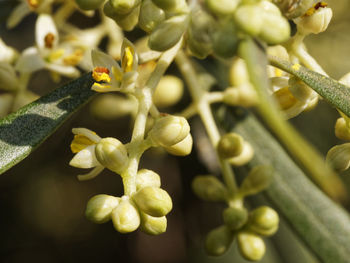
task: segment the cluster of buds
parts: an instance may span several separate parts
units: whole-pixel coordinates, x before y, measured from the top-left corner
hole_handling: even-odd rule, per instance
[[[248,175],[243,181],[239,188],[238,192],[233,198],[229,195],[229,191],[225,186],[217,177],[209,175],[203,176],[197,176],[192,183],[193,190],[198,197],[206,201],[226,202],[229,206],[222,212],[223,225],[219,226],[208,233],[206,238],[205,245],[206,250],[209,255],[216,256],[224,254],[228,249],[236,237],[238,242],[238,247],[243,257],[252,261],[257,261],[261,259],[265,252],[265,245],[262,237],[273,235],[277,231],[279,222],[278,214],[271,208],[264,206],[255,209],[250,212],[243,206],[243,199],[247,196],[256,194],[266,189],[271,182],[273,171],[271,167],[263,166],[257,166],[252,169]]]

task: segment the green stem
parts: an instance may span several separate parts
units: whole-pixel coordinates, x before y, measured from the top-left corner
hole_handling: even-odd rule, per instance
[[[197,111],[205,127],[211,142],[215,149],[221,137],[213,116],[211,111],[210,106],[207,100],[207,92],[201,89],[201,85],[198,80],[196,73],[189,59],[182,50],[176,55],[176,62],[180,70],[186,81],[191,95],[193,99],[193,102],[197,109]],[[221,159],[216,149],[216,154],[219,161],[222,172],[223,179],[229,190],[230,194],[230,198],[234,198],[238,188],[233,171],[230,165],[227,161]]]
[[[10,110],[10,112],[17,110],[17,108],[22,105],[19,105],[19,101],[25,92],[27,88],[31,75],[31,73],[21,73],[19,79],[19,86],[14,96]]]

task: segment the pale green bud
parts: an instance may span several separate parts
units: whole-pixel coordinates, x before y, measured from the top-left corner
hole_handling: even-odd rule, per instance
[[[241,166],[247,164],[254,156],[254,151],[252,147],[248,142],[244,141],[243,150],[239,156],[233,157],[229,159],[228,160],[229,163],[235,166]]]
[[[261,31],[262,27],[264,26],[263,21],[263,12],[258,5],[241,5],[237,10],[234,15],[234,18],[237,25],[244,31],[249,34],[253,36],[257,36]]]
[[[279,15],[266,14],[265,16],[264,14],[263,25],[261,31],[259,35],[260,38],[265,41],[269,44],[277,44],[282,43],[289,39],[290,35],[290,26],[287,20],[283,17]]]
[[[153,95],[153,101],[156,106],[161,107],[169,107],[175,105],[181,98],[183,94],[184,86],[183,81],[179,78],[175,76],[171,75],[166,75],[161,78],[161,79]]]
[[[102,138],[96,146],[95,151],[96,158],[98,162],[109,169],[118,173],[122,172],[128,164],[128,155],[126,147],[117,139],[108,137],[109,138]]]
[[[188,12],[188,8],[187,5],[186,0],[152,0],[154,4],[158,6],[160,8],[168,12],[177,13],[181,13]]]
[[[185,14],[186,15],[182,15],[174,16],[164,21],[157,25],[150,35],[148,43],[149,47],[153,50],[160,51],[164,51],[169,49],[175,45],[181,38],[185,31],[189,20],[189,16]]]
[[[138,19],[140,10],[140,6],[138,6],[132,9],[130,13],[123,15],[121,15],[115,12],[109,1],[105,3],[103,11],[105,15],[113,19],[123,30],[128,31],[132,31],[138,23]]]
[[[165,216],[161,217],[153,217],[144,213],[141,212],[141,222],[140,229],[144,232],[150,235],[157,235],[161,234],[165,232],[167,227],[167,220]]]
[[[315,10],[309,14],[309,11],[303,16],[296,19],[294,21],[297,25],[297,30],[303,34],[311,34],[309,33],[317,34],[322,32],[326,30],[329,24],[332,17],[332,12],[331,8],[321,6],[316,10]]]
[[[123,233],[127,233],[135,231],[139,226],[140,224],[140,216],[138,211],[134,204],[131,202],[127,196],[123,196],[121,201],[119,205],[113,210],[111,216],[114,227],[118,232]]]
[[[169,153],[176,156],[185,156],[190,154],[192,150],[193,142],[193,140],[191,134],[188,134],[183,140],[176,144],[168,147],[165,147],[165,150]]]
[[[242,183],[239,190],[241,194],[246,195],[253,195],[260,192],[264,190],[269,186],[272,181],[274,173],[274,170],[272,166],[265,166],[261,165],[259,166],[255,166],[249,173],[245,178]]]
[[[243,151],[243,145],[244,141],[242,137],[239,135],[235,133],[227,133],[221,137],[217,146],[218,154],[219,152],[220,157],[225,159],[237,156]]]
[[[218,56],[226,59],[231,57],[235,55],[237,51],[239,40],[237,33],[236,25],[232,19],[228,19],[221,25],[215,33],[214,35],[213,48],[214,53]]]
[[[302,15],[311,7],[313,3],[317,2],[319,0],[273,0],[273,3],[277,5],[280,9],[284,16],[285,16],[289,19],[293,19]]]
[[[9,63],[0,61],[0,89],[2,90],[9,91],[13,91],[17,89],[19,85],[19,82],[14,69]]]
[[[243,85],[250,82],[249,77],[246,66],[246,64],[244,60],[240,58],[236,58],[230,67],[229,78],[230,85],[238,87],[237,86]]]
[[[349,141],[350,139],[350,128],[347,124],[346,120],[342,117],[340,118],[338,118],[335,125],[335,133],[336,137],[340,139]]]
[[[80,9],[87,10],[94,10],[99,8],[105,1],[106,0],[75,0]]]
[[[277,230],[278,229],[279,219],[278,213],[273,209],[269,207],[265,206],[263,206],[258,208],[251,212],[249,219],[248,228],[256,233],[260,235],[267,236],[273,235]]]
[[[155,5],[152,1],[153,0],[144,0],[142,2],[140,11],[139,20],[138,24],[140,28],[149,33],[152,32],[155,27],[163,21],[165,20],[165,14],[163,10]]]
[[[214,14],[219,15],[228,15],[233,14],[237,7],[240,2],[240,0],[206,0],[206,3],[208,7]]]
[[[186,119],[182,117],[170,115],[166,115],[157,119],[153,127],[148,134],[154,144],[160,146],[167,147],[171,146],[180,142],[187,137],[190,132],[190,127]]]
[[[157,187],[145,187],[140,190],[133,195],[133,199],[137,205],[140,210],[149,215],[155,217],[160,217],[164,216],[170,212],[172,208],[172,202],[171,198],[168,193],[164,190]]]
[[[118,206],[121,199],[117,197],[102,194],[93,197],[88,201],[85,213],[85,215],[87,219],[93,222],[98,224],[108,222],[111,218],[111,214],[112,210]]]
[[[231,230],[225,225],[219,227],[214,229],[207,234],[205,242],[205,249],[208,255],[215,256],[219,256],[223,254],[227,251],[231,244],[233,240],[233,234]]]
[[[137,191],[145,187],[150,187],[148,186],[155,187],[159,187],[161,186],[161,182],[160,177],[158,174],[153,171],[146,169],[142,169],[138,171],[136,179],[136,183]]]
[[[252,261],[259,261],[264,256],[266,248],[265,249],[265,244],[262,238],[255,234],[247,232],[240,232],[238,235],[238,245],[241,255],[246,259]]]
[[[337,145],[333,147],[329,150],[327,154],[326,159],[327,164],[331,166],[335,171],[339,172],[347,170],[350,166],[350,143],[344,143],[346,144]]]
[[[224,184],[215,177],[210,175],[205,175],[207,176],[196,176],[192,182],[192,188],[195,194],[200,198],[206,201],[225,201],[228,195],[228,191]]]
[[[112,7],[114,12],[119,15],[124,15],[129,14],[139,3],[140,5],[141,0],[109,0],[111,7]]]
[[[248,219],[248,214],[246,210],[247,209],[242,208],[228,207],[223,212],[223,220],[227,227],[232,230],[237,230],[243,227],[247,221]]]
[[[234,106],[238,106],[249,107],[256,105],[258,102],[258,97],[251,83],[247,82],[237,87],[230,87],[226,89],[225,90],[223,94],[223,102],[228,105]]]

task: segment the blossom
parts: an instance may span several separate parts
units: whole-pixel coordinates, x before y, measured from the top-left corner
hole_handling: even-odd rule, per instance
[[[101,139],[96,133],[88,129],[84,128],[75,128],[71,130],[75,135],[73,140],[71,144],[71,151],[76,154],[72,159],[69,164],[74,167],[81,168],[89,169],[90,168],[95,168],[90,172],[83,175],[78,175],[78,179],[82,181],[85,180],[89,180],[95,178],[104,168],[104,166],[98,162],[95,154],[95,150],[96,146]]]
[[[138,76],[137,68],[138,66],[138,57],[135,51],[135,47],[131,42],[126,39],[125,38],[122,45],[121,58],[121,66],[109,55],[97,50],[93,50],[91,54],[93,64],[94,68],[92,73],[92,77],[97,81],[92,85],[92,89],[98,92],[104,92],[117,91],[130,92],[135,88],[136,80]]]

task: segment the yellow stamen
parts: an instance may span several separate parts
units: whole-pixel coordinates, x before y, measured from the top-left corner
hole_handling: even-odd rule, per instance
[[[67,56],[63,59],[64,64],[67,65],[74,66],[78,64],[81,60],[83,56],[83,51],[80,49],[78,49],[74,51],[74,53]]]
[[[95,82],[92,87],[92,90],[94,90],[98,92],[108,92],[108,89],[112,87],[109,85],[102,84]]]
[[[120,72],[117,68],[113,67],[112,68],[112,73],[116,80],[120,82],[122,81],[123,76],[122,72]]]
[[[82,150],[91,145],[95,144],[95,142],[94,142],[85,136],[83,135],[75,135],[73,140],[70,146],[72,152],[75,153],[76,153]]]
[[[294,105],[297,101],[297,100],[289,90],[288,87],[285,87],[273,93],[273,96],[278,102],[281,110],[285,110],[288,109]]]
[[[310,8],[308,9],[304,15],[305,16],[310,16],[314,14],[319,8],[323,8],[328,6],[328,4],[324,2],[319,2],[315,4]]]
[[[297,63],[292,65],[292,69],[298,71],[300,69],[301,65]]]
[[[109,75],[109,70],[107,68],[103,67],[97,67],[93,69],[92,76],[95,80],[99,82],[101,81],[109,83],[111,82],[111,79]]]
[[[275,68],[275,76],[278,77],[282,77],[283,75],[283,71],[277,68]]]
[[[47,58],[48,62],[52,62],[60,58],[64,55],[65,52],[64,49],[58,49],[56,50],[52,52],[51,52]]]
[[[133,49],[130,47],[126,47],[124,53],[124,55],[122,59],[122,67],[124,70],[124,72],[130,72],[132,70],[133,64]]]

